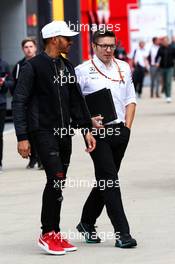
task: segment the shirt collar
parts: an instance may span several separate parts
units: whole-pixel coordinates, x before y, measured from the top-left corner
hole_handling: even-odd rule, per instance
[[[111,61],[111,63],[110,67],[107,68],[103,62],[95,55],[93,56],[93,60],[96,66],[99,68],[103,69],[108,70],[112,69],[113,65],[113,61]]]

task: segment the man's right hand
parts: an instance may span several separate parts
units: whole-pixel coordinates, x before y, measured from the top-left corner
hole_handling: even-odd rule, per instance
[[[99,116],[94,116],[96,117],[91,118],[93,127],[99,129],[99,128],[103,128],[105,126],[102,125],[102,121],[104,117],[103,118],[100,114]]]
[[[28,140],[21,140],[23,141],[19,141],[18,144],[17,149],[18,147],[18,153],[24,158],[28,158],[31,154],[31,148],[30,144]]]

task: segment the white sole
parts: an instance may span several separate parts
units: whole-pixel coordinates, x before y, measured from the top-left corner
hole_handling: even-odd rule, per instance
[[[77,247],[72,247],[74,248],[65,248],[63,249],[67,252],[72,252],[77,250]]]
[[[43,245],[39,242],[38,241],[38,246],[45,251],[50,254],[55,255],[65,255],[66,252],[64,251],[54,251],[50,250]]]

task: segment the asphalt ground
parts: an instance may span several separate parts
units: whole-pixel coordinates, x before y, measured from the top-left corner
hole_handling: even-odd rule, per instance
[[[73,141],[73,153],[68,175],[70,185],[64,191],[64,198],[62,211],[61,224],[62,231],[72,237],[71,241],[79,248],[77,252],[68,253],[64,256],[51,256],[44,253],[37,245],[37,240],[40,233],[40,214],[42,190],[45,184],[44,172],[36,169],[30,170],[25,169],[27,161],[20,158],[16,150],[16,139],[13,129],[7,129],[4,135],[4,154],[3,171],[0,175],[0,257],[0,264],[23,264],[27,263],[38,264],[52,264],[59,263],[66,264],[70,263],[131,264],[175,264],[175,161],[175,100],[170,104],[165,103],[163,98],[149,99],[149,91],[145,87],[143,97],[138,101],[136,118],[131,133],[130,141],[119,174],[124,206],[131,228],[131,234],[137,239],[138,245],[135,249],[121,249],[113,247],[115,242],[111,236],[113,230],[105,209],[97,222],[98,232],[105,241],[100,244],[86,244],[75,228],[80,218],[82,207],[90,191],[94,176],[92,163],[90,158],[84,150],[85,146],[81,136],[74,136]],[[86,182],[85,187],[81,182]]]

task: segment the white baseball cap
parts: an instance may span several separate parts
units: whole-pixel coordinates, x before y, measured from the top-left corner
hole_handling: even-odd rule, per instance
[[[80,33],[70,30],[69,26],[67,25],[65,21],[57,21],[55,20],[50,23],[45,25],[41,30],[43,39],[45,39],[58,36],[65,36],[69,37],[74,36]]]

